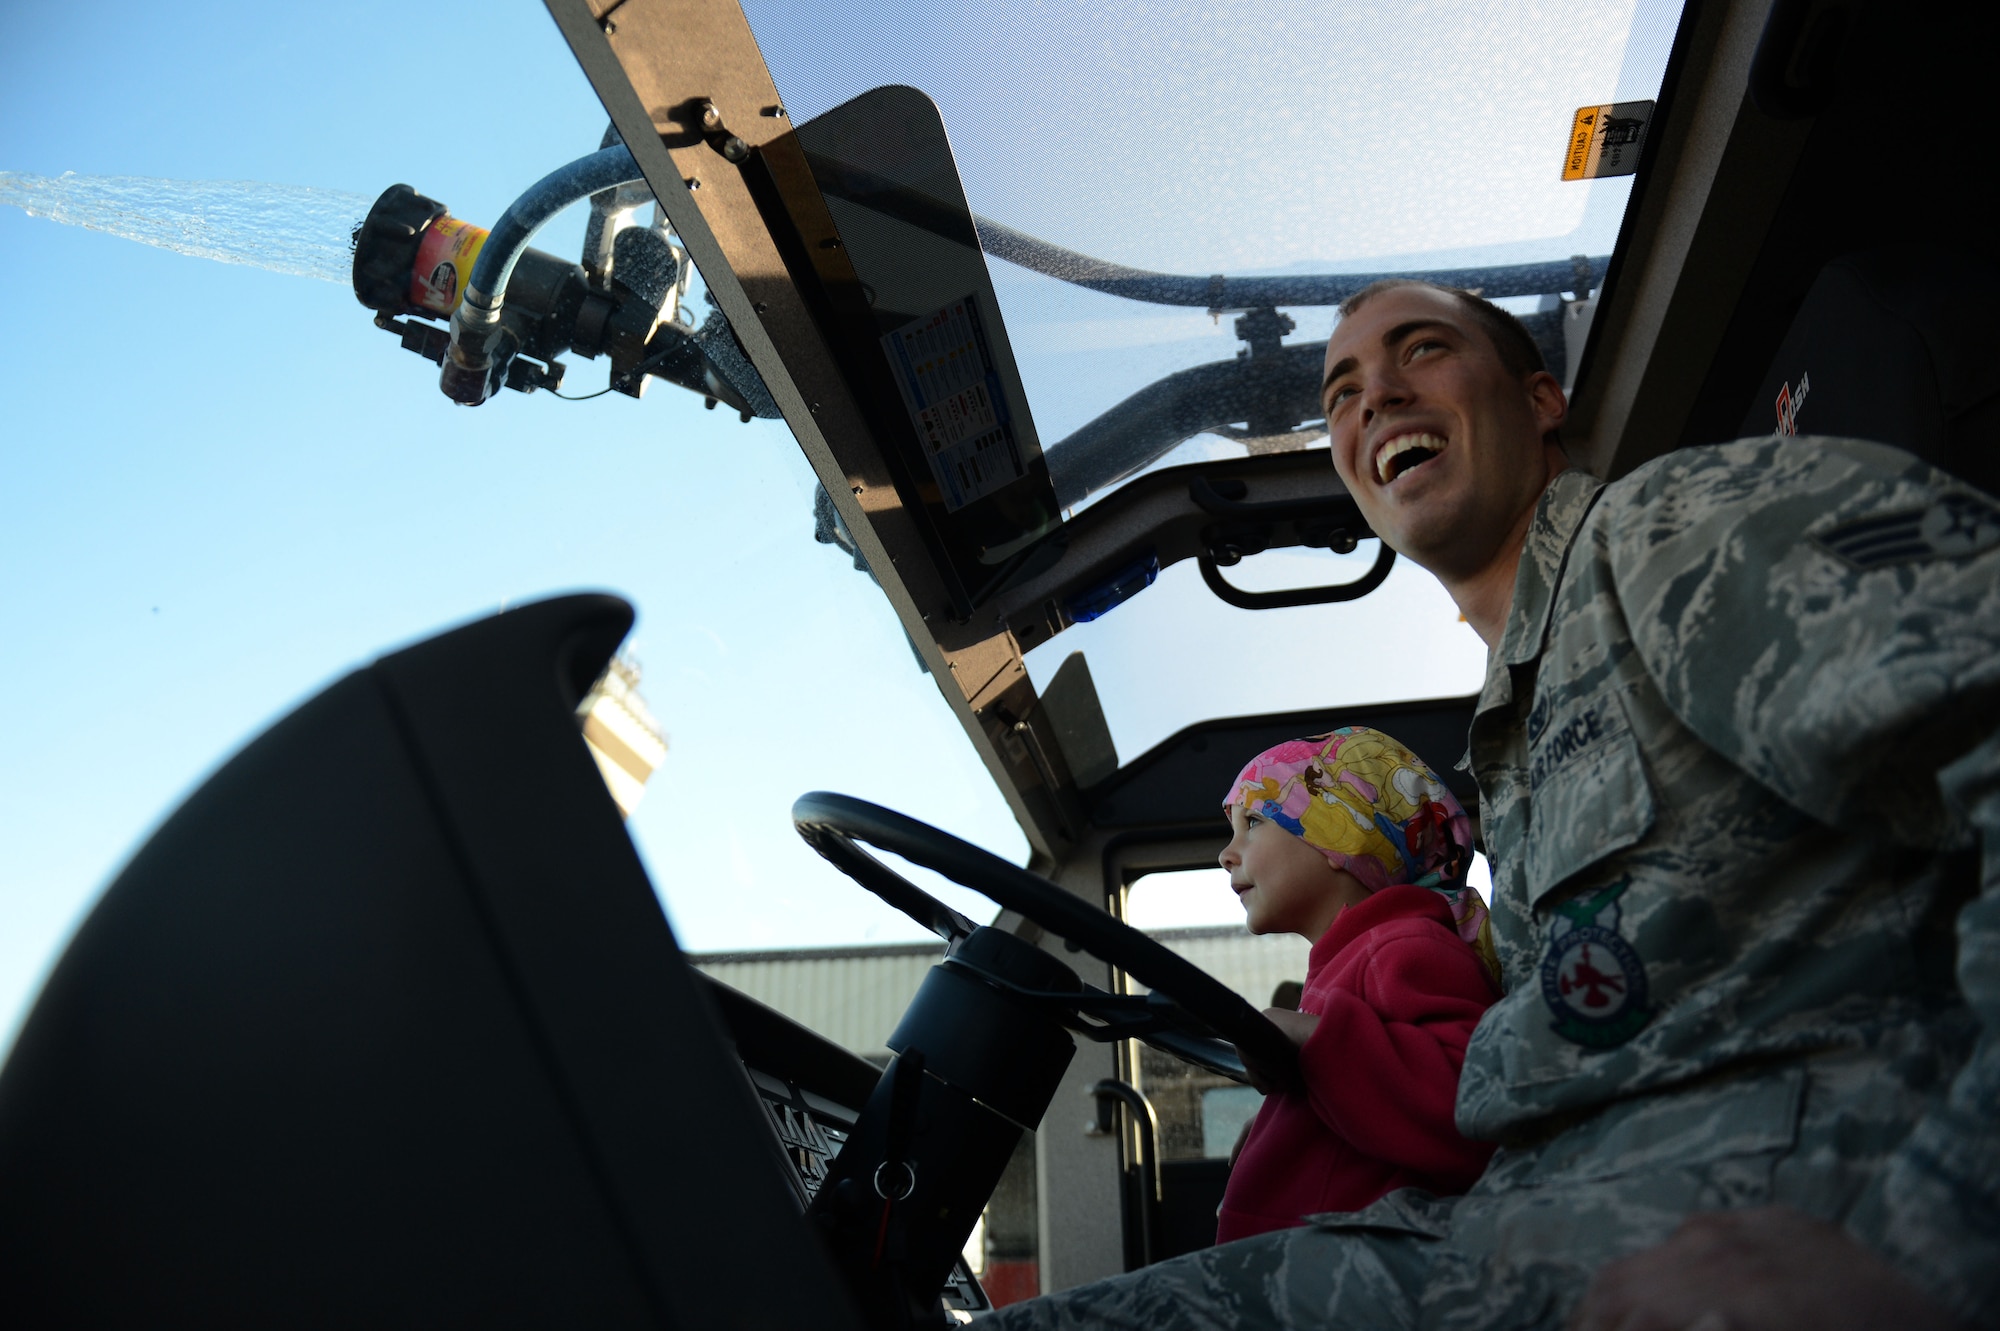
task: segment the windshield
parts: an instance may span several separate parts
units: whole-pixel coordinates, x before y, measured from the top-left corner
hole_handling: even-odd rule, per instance
[[[1670,0],[1555,4],[1526,17],[1517,6],[1469,0],[1431,7],[1147,1],[1113,8],[1060,1],[967,13],[863,2],[830,25],[817,5],[751,0],[745,8],[793,120],[803,123],[878,84],[913,84],[939,103],[1060,504],[1071,517],[1135,476],[1170,465],[1325,445],[1316,399],[1317,350],[1332,330],[1332,298],[1301,277],[1444,270],[1513,274],[1524,264],[1554,267],[1501,304],[1529,317],[1554,372],[1566,379],[1571,357],[1559,326],[1564,298],[1587,297],[1615,243],[1632,179],[1563,180],[1564,151],[1577,107],[1655,98],[1681,7]],[[1086,652],[1121,761],[1187,725],[1209,717],[1471,693],[1479,687],[1485,650],[1432,577],[1403,562],[1379,591],[1352,603],[1251,612],[1223,605],[1184,561],[1115,613],[1045,641],[1026,656],[1038,689],[1073,651]],[[1312,378],[1302,398],[1194,407],[1139,440],[1129,422],[1168,391],[1228,400],[1227,378],[1251,357],[1281,357]],[[1352,581],[1371,567],[1377,546],[1346,555],[1294,549],[1256,556],[1227,573],[1248,591]]]
[[[829,24],[824,7],[785,0],[751,0],[744,6],[792,119],[801,123],[879,84],[913,84],[938,102],[987,251],[1019,259],[990,266],[1059,495],[1073,507],[1117,480],[1064,450],[1086,425],[1171,373],[1236,357],[1244,302],[1225,286],[1209,301],[1212,278],[1492,268],[1611,253],[1631,179],[1562,180],[1570,121],[1578,106],[1655,97],[1681,6],[1668,0],[1557,4],[1532,10],[1481,0],[1425,6],[1209,3],[1150,0],[1108,8],[1075,0],[964,10],[859,2]],[[1022,265],[1089,275],[1088,259],[1190,281],[1123,285],[1152,297],[1138,301],[1071,284]],[[1285,305],[1272,306],[1291,323],[1287,344],[1324,343],[1333,317],[1326,305]],[[1245,452],[1249,420],[1181,444],[1172,461]],[[1312,430],[1308,419],[1255,423],[1269,433]],[[1034,252],[1033,239],[1071,253],[1067,265]]]

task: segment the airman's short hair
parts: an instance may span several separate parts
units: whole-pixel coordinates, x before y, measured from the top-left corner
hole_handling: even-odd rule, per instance
[[[1458,300],[1489,339],[1505,368],[1516,378],[1524,381],[1533,374],[1547,369],[1541,350],[1521,320],[1471,291],[1413,278],[1385,278],[1372,283],[1346,298],[1337,308],[1343,318],[1358,309],[1375,295],[1388,290],[1406,287],[1417,287],[1441,292]]]

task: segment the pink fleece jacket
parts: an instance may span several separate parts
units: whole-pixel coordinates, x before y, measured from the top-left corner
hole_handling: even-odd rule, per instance
[[[1228,1182],[1218,1222],[1218,1243],[1300,1224],[1311,1213],[1358,1210],[1396,1188],[1415,1185],[1441,1195],[1462,1193],[1483,1171],[1494,1146],[1465,1139],[1454,1125],[1454,1106],[1464,1053],[1473,1028],[1496,995],[1475,953],[1459,935],[1447,900],[1431,889],[1396,884],[1344,909],[1312,949],[1300,1010],[1322,1018],[1299,1054],[1303,1089],[1270,1095],[1261,1107]]]

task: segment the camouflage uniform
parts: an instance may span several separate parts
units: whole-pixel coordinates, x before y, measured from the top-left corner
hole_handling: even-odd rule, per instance
[[[1558,1327],[1602,1262],[1662,1242],[1688,1212],[1781,1202],[1837,1222],[1975,1325],[2000,1324],[2000,741],[2000,504],[1901,453],[1850,441],[1770,439],[1676,452],[1609,486],[1571,470],[1544,493],[1527,540],[1504,637],[1490,659],[1467,756],[1482,791],[1482,831],[1495,870],[1492,920],[1509,990],[1474,1033],[1457,1102],[1461,1129],[1504,1145],[1468,1196],[1442,1200],[1405,1190],[1359,1212],[1232,1244],[998,1313],[989,1327]]]

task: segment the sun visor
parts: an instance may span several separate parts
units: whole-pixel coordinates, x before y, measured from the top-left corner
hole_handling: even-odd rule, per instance
[[[872,90],[798,126],[795,132],[839,235],[847,264],[813,263],[825,298],[817,312],[888,457],[907,505],[924,516],[943,564],[970,607],[1007,574],[1019,553],[1060,523],[1060,510],[944,126],[935,103],[914,88],[891,86]]]

